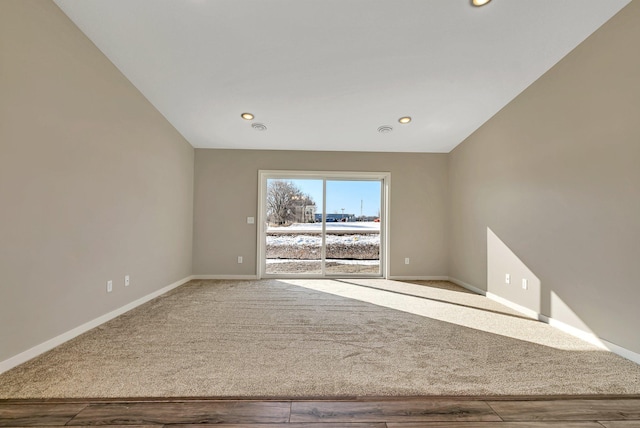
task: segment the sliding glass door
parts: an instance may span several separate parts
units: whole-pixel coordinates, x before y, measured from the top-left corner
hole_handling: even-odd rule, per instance
[[[306,277],[383,276],[385,272],[385,257],[388,187],[389,173],[336,173],[277,171],[260,171],[260,227],[258,233],[258,270],[261,277]]]

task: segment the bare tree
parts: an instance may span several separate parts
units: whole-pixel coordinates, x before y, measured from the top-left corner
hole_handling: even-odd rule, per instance
[[[315,211],[315,205],[313,199],[308,195],[303,193],[295,184],[290,181],[282,180],[269,180],[267,187],[267,213],[268,221],[273,224],[284,225],[295,221],[302,222],[313,221],[313,215]],[[313,211],[309,217],[309,208],[313,207]]]

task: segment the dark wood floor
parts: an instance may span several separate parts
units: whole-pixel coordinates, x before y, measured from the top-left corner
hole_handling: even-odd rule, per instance
[[[304,427],[327,428],[408,428],[431,427],[468,428],[532,428],[555,427],[578,428],[640,428],[640,396],[628,397],[588,397],[474,398],[420,397],[402,398],[335,400],[286,400],[180,399],[59,400],[0,400],[0,427],[49,426],[144,426],[209,424],[225,428],[299,428]]]

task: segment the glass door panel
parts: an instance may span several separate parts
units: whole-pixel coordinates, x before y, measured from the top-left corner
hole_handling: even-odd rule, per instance
[[[380,223],[382,184],[382,180],[364,180],[360,179],[344,180],[328,180],[326,182],[326,233],[325,240],[326,244],[325,273],[332,276],[357,275],[377,275],[381,273],[381,244]]]
[[[266,203],[265,262],[264,273],[271,275],[322,275],[323,243],[322,213],[323,209],[323,179],[281,179],[267,178],[266,183]]]

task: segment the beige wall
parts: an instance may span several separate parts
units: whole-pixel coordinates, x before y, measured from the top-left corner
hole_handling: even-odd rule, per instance
[[[194,244],[194,274],[207,275],[256,275],[256,225],[246,224],[246,216],[257,216],[258,188],[258,170],[365,171],[391,173],[390,208],[390,274],[396,276],[447,276],[446,204],[447,194],[447,154],[322,152],[197,149],[195,157]],[[244,264],[237,264],[237,258],[241,254],[244,258]],[[404,257],[410,257],[411,265],[404,265]]]
[[[0,362],[12,356],[191,274],[193,175],[194,150],[52,2],[27,0],[0,1]],[[131,275],[132,285],[125,289],[123,283],[125,273]],[[106,294],[107,279],[114,280],[114,292]]]
[[[635,0],[453,151],[450,155],[450,276],[500,295],[542,313],[577,327],[588,328],[602,338],[636,352],[640,352],[637,328],[640,324],[640,269],[640,54],[640,1]],[[519,283],[523,274],[539,278],[539,287],[523,291]],[[510,287],[503,283],[506,269],[519,273]],[[488,267],[488,243],[491,263]]]

